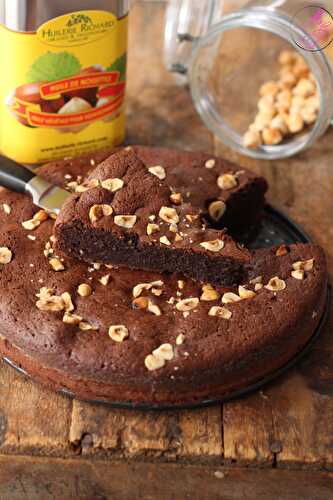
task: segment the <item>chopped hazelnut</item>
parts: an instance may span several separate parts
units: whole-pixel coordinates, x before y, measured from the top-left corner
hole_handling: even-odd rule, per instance
[[[275,253],[278,257],[287,255],[289,252],[288,247],[285,245],[281,245],[276,251]]]
[[[122,179],[116,178],[110,178],[105,180],[101,182],[101,184],[103,188],[112,192],[115,192],[120,189],[124,186],[124,182]]]
[[[294,270],[291,272],[291,276],[296,279],[299,280],[303,280],[305,276],[305,274],[304,270]]]
[[[177,205],[181,205],[181,204],[183,201],[181,193],[171,193],[170,198],[170,200],[173,204]]]
[[[215,164],[216,164],[216,160],[214,159],[210,159],[205,162],[205,166],[207,169],[211,169],[214,168]]]
[[[119,215],[114,217],[114,221],[117,226],[127,229],[133,228],[136,223],[137,219],[137,216],[133,215]]]
[[[97,188],[100,184],[99,180],[97,179],[92,179],[88,181],[76,186],[75,190],[78,194],[79,193],[85,192],[91,189]]]
[[[154,166],[149,168],[148,167],[149,172],[153,175],[157,177],[158,179],[163,180],[166,178],[166,174],[165,169],[161,166]]]
[[[170,224],[172,223],[177,224],[179,223],[179,217],[177,213],[176,209],[169,207],[162,206],[159,212],[159,217],[164,221]]]
[[[110,280],[110,274],[108,274],[103,276],[99,279],[99,282],[104,286],[108,285],[108,284]]]
[[[202,286],[202,294],[200,298],[200,300],[205,301],[214,301],[219,299],[219,293],[214,289],[212,285],[208,284]]]
[[[262,283],[263,278],[261,277],[263,276],[259,276],[257,277],[256,277],[250,280],[250,284],[258,284]]]
[[[69,292],[65,292],[61,294],[61,299],[62,299],[64,304],[64,308],[66,312],[72,312],[74,309],[74,307],[71,296]]]
[[[243,286],[239,286],[238,291],[239,295],[241,299],[247,299],[255,297],[255,295],[256,295],[254,291],[249,290]]]
[[[162,313],[158,305],[154,304],[152,301],[148,300],[148,308],[147,306],[148,311],[157,316],[161,316]]]
[[[163,358],[159,358],[151,354],[149,354],[145,359],[145,364],[146,368],[150,371],[153,371],[161,368],[165,365],[165,361]]]
[[[4,212],[8,215],[11,213],[11,207],[7,204],[5,203],[2,205],[3,207]]]
[[[190,311],[196,308],[199,304],[199,299],[197,298],[188,298],[180,301],[176,304],[176,308],[177,310],[182,312],[186,311]]]
[[[90,285],[88,284],[83,283],[78,286],[78,294],[82,297],[86,297],[91,295],[92,293],[92,289]]]
[[[300,261],[293,263],[293,269],[295,270],[299,270],[310,271],[313,269],[314,259],[310,259],[305,261]]]
[[[171,244],[170,240],[165,236],[161,236],[159,240],[160,242],[161,243],[165,245],[170,246]]]
[[[166,361],[169,361],[173,359],[174,355],[173,347],[170,343],[166,343],[161,345],[151,353],[157,358],[160,358]]]
[[[175,236],[175,242],[178,242],[183,241],[183,238],[178,232]]]
[[[286,288],[286,284],[284,280],[282,280],[277,277],[273,277],[265,287],[267,289],[274,292],[283,290]]]
[[[186,214],[186,219],[191,223],[192,223],[199,218],[199,215],[197,214]]]
[[[98,328],[95,327],[88,322],[84,321],[81,321],[79,324],[79,328],[82,332],[83,331],[97,330]]]
[[[36,229],[41,223],[41,221],[33,219],[32,219],[22,222],[22,225],[24,229],[31,231]]]
[[[231,173],[227,174],[224,174],[219,176],[217,180],[217,184],[220,189],[224,190],[228,190],[232,189],[236,187],[238,183],[237,179],[235,175]]]
[[[109,329],[109,335],[111,339],[117,342],[121,342],[127,338],[128,338],[129,334],[127,327],[124,325],[111,325]]]
[[[37,295],[39,299],[36,303],[36,306],[39,310],[47,312],[59,312],[65,309],[65,304],[63,298],[52,294],[52,290],[42,287]]]
[[[237,302],[241,300],[242,300],[240,296],[232,292],[227,292],[223,294],[222,299],[222,303],[224,303],[224,304]]]
[[[261,283],[256,283],[255,286],[255,292],[256,292],[262,289],[263,288],[263,284]]]
[[[232,317],[232,312],[227,309],[223,307],[217,306],[212,306],[208,313],[209,316],[217,316],[222,318],[228,320]]]
[[[64,316],[63,317],[63,322],[69,324],[73,325],[77,325],[82,321],[82,317],[73,314],[69,312],[65,312]]]
[[[152,223],[148,223],[147,228],[147,235],[149,236],[159,231],[160,229],[160,227],[156,224]]]
[[[132,291],[133,297],[135,298],[140,296],[144,290],[149,290],[153,287],[162,287],[164,283],[163,282],[163,281],[158,280],[160,281],[156,281],[149,283],[142,283],[135,286]]]
[[[12,259],[12,251],[7,247],[0,247],[0,264],[4,265],[10,263]]]
[[[183,334],[179,334],[176,339],[176,345],[182,345],[184,343],[185,339],[185,335]]]
[[[182,280],[178,280],[177,283],[178,287],[180,290],[184,289],[185,285],[185,282]]]
[[[54,257],[49,260],[49,263],[53,270],[57,272],[62,271],[66,268],[64,266],[63,264],[59,258]]]
[[[112,215],[113,211],[113,209],[110,205],[102,204],[103,205],[96,204],[91,207],[89,211],[89,218],[91,222],[92,223],[96,222],[104,216],[106,217]]]
[[[219,200],[217,200],[210,203],[208,209],[209,214],[211,218],[215,221],[219,221],[222,217],[224,214],[226,210],[226,205],[223,201]]]
[[[221,251],[224,247],[224,241],[222,240],[217,239],[215,240],[209,241],[200,243],[200,247],[201,246],[207,250],[213,252],[217,252]]]

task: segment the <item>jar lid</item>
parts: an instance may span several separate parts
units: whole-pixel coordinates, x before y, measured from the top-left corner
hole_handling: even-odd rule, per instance
[[[164,57],[165,64],[168,70],[182,74],[186,74],[192,51],[192,42],[204,36],[212,25],[221,20],[223,8],[224,0],[170,0],[166,9],[165,30]]]

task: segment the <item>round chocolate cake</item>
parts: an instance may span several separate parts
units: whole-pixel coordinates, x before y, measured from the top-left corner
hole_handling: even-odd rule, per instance
[[[247,281],[236,287],[222,288],[194,281],[179,274],[162,274],[98,264],[89,264],[56,254],[53,232],[54,220],[34,206],[29,198],[3,189],[0,193],[0,260],[1,264],[0,329],[0,352],[36,379],[54,390],[66,389],[80,398],[122,403],[168,405],[194,404],[209,400],[217,400],[236,390],[254,383],[284,365],[303,348],[317,327],[323,313],[327,289],[327,274],[324,254],[318,246],[302,244],[255,251],[249,262]],[[236,207],[250,205],[249,181],[265,186],[254,175],[245,171],[244,182],[247,189],[222,192],[216,188],[216,180],[223,173],[233,171],[236,167],[207,155],[140,147],[134,149],[146,166],[161,166],[172,173],[172,182],[185,188],[190,202],[206,210],[209,203],[218,198],[231,207],[229,217],[222,224],[232,227],[256,221],[263,203],[243,214]],[[60,186],[76,190],[89,174],[109,153],[102,153],[91,157],[54,163],[40,169],[40,175]]]

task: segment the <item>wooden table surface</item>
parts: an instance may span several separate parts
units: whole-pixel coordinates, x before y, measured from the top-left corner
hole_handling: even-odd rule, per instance
[[[204,409],[188,411],[149,412],[117,410],[73,400],[48,392],[0,362],[0,499],[6,499],[94,498],[135,499],[280,499],[297,500],[302,499],[333,500],[333,327],[331,318],[321,337],[311,352],[297,368],[257,393],[237,401]],[[164,7],[161,2],[135,6],[131,15],[128,99],[128,142],[175,147],[214,152],[263,174],[270,183],[269,201],[286,212],[308,232],[326,250],[329,268],[333,272],[333,130],[329,131],[312,149],[292,159],[272,162],[256,161],[237,155],[219,143],[203,125],[195,112],[187,89],[178,86],[163,67],[161,54]]]

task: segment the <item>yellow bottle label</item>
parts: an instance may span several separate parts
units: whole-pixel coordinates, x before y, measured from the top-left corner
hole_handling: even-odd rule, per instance
[[[1,65],[2,69],[0,83],[0,149],[2,153],[22,163],[37,164],[54,159],[72,156],[95,150],[117,145],[123,142],[125,133],[124,102],[126,78],[127,16],[119,20],[110,12],[89,10],[71,13],[54,19],[44,24],[34,33],[24,33],[16,32],[0,26]]]

